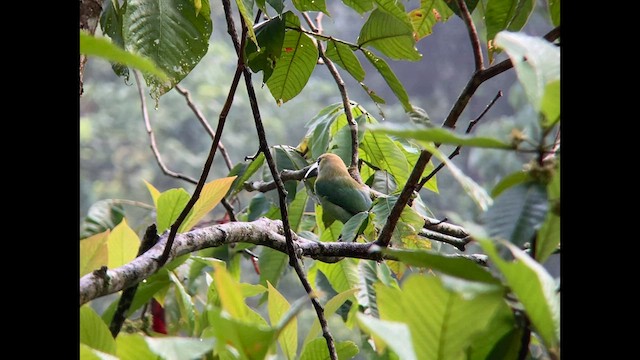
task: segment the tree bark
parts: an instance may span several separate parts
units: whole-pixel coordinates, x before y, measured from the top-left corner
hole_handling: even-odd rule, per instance
[[[79,4],[80,8],[79,26],[80,30],[86,30],[89,34],[94,35],[102,10],[102,2],[99,0],[80,0]],[[79,95],[83,95],[83,75],[84,69],[87,59],[85,55],[81,54],[79,61]]]

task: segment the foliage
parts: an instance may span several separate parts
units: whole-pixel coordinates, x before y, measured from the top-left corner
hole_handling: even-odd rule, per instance
[[[241,244],[201,250],[179,257],[140,283],[127,314],[127,329],[113,338],[108,329],[119,301],[115,298],[99,314],[94,302],[80,306],[80,358],[261,359],[276,355],[289,359],[325,359],[330,355],[318,319],[309,316],[309,295],[315,296],[324,309],[340,360],[356,357],[419,359],[516,359],[523,345],[530,356],[560,357],[560,289],[543,264],[560,246],[560,182],[559,151],[550,151],[560,124],[560,49],[542,38],[521,32],[534,13],[535,2],[510,0],[464,1],[483,35],[481,40],[491,59],[504,53],[513,63],[519,84],[508,93],[526,127],[518,129],[505,117],[473,135],[435,126],[393,69],[398,61],[422,62],[418,43],[427,41],[437,25],[464,14],[455,1],[421,0],[418,5],[390,0],[326,1],[236,0],[232,9],[249,26],[241,54],[251,72],[262,72],[261,85],[269,89],[256,98],[269,134],[292,131],[291,115],[306,121],[306,133],[300,133],[295,146],[285,144],[265,146],[232,121],[227,126],[242,137],[222,136],[232,150],[254,145],[243,153],[259,152],[226,168],[214,162],[214,173],[178,230],[181,234],[211,224],[210,215],[223,200],[234,204],[237,221],[252,221],[260,217],[281,219],[280,205],[276,191],[250,192],[253,183],[274,181],[266,155],[273,157],[277,171],[306,169],[324,152],[336,153],[349,166],[352,158],[352,124],[357,126],[359,172],[364,183],[378,192],[371,208],[343,223],[324,224],[311,180],[284,182],[289,225],[296,234],[311,241],[370,243],[378,238],[423,152],[432,156],[419,178],[430,176],[440,162],[448,168],[425,181],[402,212],[389,248],[371,250],[395,260],[376,261],[347,257],[335,263],[304,259],[313,294],[290,291],[288,256],[271,248]],[[190,118],[171,90],[192,80],[187,75],[211,53],[223,63],[234,64],[234,53],[214,46],[224,36],[211,20],[222,7],[205,0],[113,0],[106,3],[100,21],[103,34],[111,38],[111,43],[80,33],[83,53],[113,61],[113,72],[127,83],[130,71],[143,70],[153,98],[171,114],[165,121],[170,163],[201,170],[204,156],[192,156],[186,147],[205,144],[206,132],[195,126],[183,132],[171,118]],[[191,190],[137,170],[120,174],[151,194],[137,197],[140,214],[126,210],[117,199],[94,201],[82,223],[80,246],[80,277],[104,266],[113,269],[129,263],[137,256],[142,230],[154,222],[160,235],[171,227],[191,198]],[[445,190],[453,187],[477,206],[473,211],[482,222],[466,229],[476,242],[468,245],[486,257],[489,266],[471,261],[450,245],[424,235],[437,203],[448,200]],[[350,114],[333,86],[334,97],[315,97],[317,112],[304,109],[305,91],[319,84],[315,79],[324,61],[334,61],[352,93],[363,89],[366,102],[350,100]],[[502,169],[493,185],[476,179],[447,156],[446,145],[471,149],[467,159],[509,157],[521,170]],[[309,10],[337,18],[348,12],[358,15],[356,41],[347,41],[329,33],[311,32],[303,14]],[[86,117],[81,119],[81,142],[107,131],[129,130],[129,108],[125,104],[110,115],[111,127],[100,129]],[[405,123],[379,121],[369,109],[392,101],[405,118]],[[214,89],[209,83],[229,81],[231,75],[211,72],[201,101],[225,98],[227,90]],[[552,1],[542,10],[554,25],[560,25],[559,1]],[[239,90],[234,101],[244,103],[244,113],[235,113],[235,120],[252,117]],[[141,311],[153,299],[165,311],[163,315]],[[454,220],[467,225],[475,221],[464,210],[456,211]],[[120,161],[155,162],[149,154],[132,160],[120,155]],[[168,324],[165,335],[148,322]],[[218,115],[224,99],[208,106]],[[98,88],[86,81],[85,97]],[[391,98],[378,96],[384,83]],[[91,170],[92,162],[89,155],[81,161]],[[141,143],[148,141],[142,131],[136,130]],[[300,108],[287,114],[285,104]],[[241,260],[249,253],[253,267]],[[229,222],[227,216],[213,223]]]

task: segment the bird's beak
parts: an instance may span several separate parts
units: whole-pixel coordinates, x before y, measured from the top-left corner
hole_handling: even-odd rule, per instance
[[[304,177],[305,180],[309,178],[314,177],[318,175],[318,162],[314,162],[306,173]]]

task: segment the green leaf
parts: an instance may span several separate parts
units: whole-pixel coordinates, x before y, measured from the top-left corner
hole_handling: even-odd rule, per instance
[[[443,0],[443,1],[458,17],[462,17],[461,14],[460,9],[458,5],[457,0]],[[465,3],[470,14],[473,13],[474,10],[478,2],[478,0],[465,0]]]
[[[372,90],[363,83],[361,82],[360,84],[363,89],[375,104],[386,104],[386,102],[383,98],[379,96]]]
[[[100,17],[100,26],[103,34],[109,36],[114,44],[123,49],[124,49],[124,41],[122,33],[123,20],[122,17],[126,9],[126,2],[120,7],[117,0],[110,0],[104,3],[105,6]],[[129,78],[129,68],[123,65],[116,63],[112,63],[112,68],[116,75],[124,77],[127,82]]]
[[[336,263],[319,263],[318,268],[327,278],[334,289],[339,293],[353,288],[359,286],[359,277],[356,259],[345,259]]]
[[[261,152],[258,156],[249,163],[245,162],[241,162],[237,164],[233,167],[229,173],[229,176],[237,176],[232,185],[231,186],[232,191],[232,195],[235,195],[243,189],[244,183],[250,179],[262,166],[264,162],[265,158],[263,153]]]
[[[407,159],[402,151],[390,137],[383,133],[375,133],[367,130],[360,144],[360,157],[374,166],[382,170],[389,172],[394,178],[399,187],[403,187],[406,182],[411,171]],[[374,123],[369,126],[375,126]]]
[[[560,78],[560,49],[554,45],[539,37],[530,36],[523,33],[515,33],[504,31],[497,34],[495,38],[495,44],[506,51],[515,67],[518,78],[535,110],[539,111],[547,84]]]
[[[322,12],[329,16],[331,16],[326,7],[325,0],[292,0],[292,4],[294,5],[296,9],[302,12],[307,11],[315,11]]]
[[[249,66],[253,72],[263,71],[263,84],[267,81],[273,72],[275,66],[281,55],[282,48],[285,34],[285,22],[283,17],[275,17],[262,24],[256,31],[257,40],[260,47],[259,50],[255,43],[251,42],[247,43],[245,47],[245,55]]]
[[[214,308],[209,311],[210,323],[216,325],[213,329],[217,339],[217,348],[219,352],[231,345],[239,352],[242,359],[265,359],[267,352],[276,339],[277,329],[254,323],[244,322],[238,319],[229,317],[227,313],[223,313],[219,308]]]
[[[551,211],[549,211],[544,222],[538,231],[536,243],[536,258],[540,263],[544,263],[548,258],[557,248],[560,243],[560,217]]]
[[[554,26],[559,26],[561,18],[560,13],[560,0],[550,0],[546,3],[548,4],[548,9],[552,22]]]
[[[401,103],[405,112],[410,112],[413,108],[409,101],[409,96],[401,83],[387,63],[382,59],[377,57],[370,51],[365,49],[361,49],[367,58],[380,74]]]
[[[278,290],[269,283],[268,284],[269,301],[268,306],[269,318],[272,326],[276,326],[291,307],[285,297],[277,291]],[[297,323],[296,319],[292,319],[283,329],[278,339],[281,349],[288,359],[294,359],[297,352]]]
[[[360,14],[362,15],[364,13],[369,11],[373,9],[373,6],[374,0],[342,0],[343,3],[356,11]]]
[[[132,67],[153,75],[161,79],[167,79],[167,75],[161,65],[156,65],[151,57],[144,54],[138,55],[129,51],[125,51],[109,41],[107,38],[100,38],[92,36],[84,31],[80,31],[80,53],[89,56],[96,56],[109,61]]]
[[[561,110],[560,105],[560,80],[556,80],[548,83],[547,84],[544,91],[544,94],[541,100],[541,112],[544,116],[542,124],[544,128],[549,128],[556,124],[560,119],[560,114]]]
[[[126,264],[136,258],[140,244],[140,240],[135,232],[128,225],[124,218],[121,223],[114,228],[110,233],[107,241],[108,251],[108,267],[112,269]]]
[[[209,182],[204,185],[198,199],[180,227],[179,227],[178,232],[185,232],[190,230],[208,213],[216,206],[217,206],[227,193],[236,177],[235,175],[230,177],[220,178]]]
[[[493,360],[516,359],[521,346],[523,331],[523,327],[518,327],[512,309],[505,303],[499,305],[491,322],[484,330],[476,335],[466,355],[468,360]]]
[[[316,64],[318,57],[318,50],[313,39],[305,34],[294,30],[288,30],[285,33],[281,56],[277,63],[272,75],[266,83],[277,104],[280,105],[290,100],[299,94],[305,86]],[[287,17],[288,22],[292,17]],[[299,27],[299,20],[294,18],[298,23]]]
[[[375,289],[374,288],[374,284],[381,281],[378,278],[378,262],[371,260],[361,260],[358,264],[360,279],[359,290],[357,294],[358,305],[363,308],[367,315],[370,315],[376,318],[379,318]]]
[[[516,185],[531,181],[532,178],[529,172],[521,171],[517,171],[503,178],[499,183],[495,185],[491,192],[491,197],[496,198],[504,191]]]
[[[344,225],[341,232],[341,241],[346,242],[352,242],[356,241],[357,236],[360,235],[369,222],[369,212],[360,212],[349,219]]]
[[[117,356],[122,360],[157,360],[158,356],[151,351],[146,341],[145,342],[146,337],[137,333],[131,333],[121,332],[116,339],[117,351]]]
[[[145,180],[143,180],[149,192],[152,197],[153,203],[154,201],[154,205],[157,209],[157,200],[160,195],[161,194],[159,190],[158,190],[150,183]]]
[[[518,31],[523,28],[534,9],[535,5],[535,0],[489,0],[486,6],[485,13],[485,21],[487,29],[487,41],[493,40],[498,32],[505,30],[514,31]]]
[[[247,34],[254,44],[258,46],[258,44],[254,28],[253,0],[235,0],[239,11],[244,20],[247,27]]]
[[[308,199],[308,195],[306,191],[298,191],[295,196],[294,200],[290,204],[288,208],[289,214],[288,212],[291,230],[297,233],[300,231],[300,227],[305,210],[307,205]]]
[[[474,262],[464,258],[458,257],[446,257],[432,251],[420,250],[404,250],[398,249],[386,248],[381,250],[385,254],[394,256],[407,265],[429,268],[443,273],[463,279],[491,284],[499,284],[500,281],[493,277],[489,271]]]
[[[472,199],[481,210],[486,211],[489,206],[493,203],[493,201],[486,192],[483,187],[477,184],[474,180],[467,176],[451,161],[444,155],[436,147],[429,143],[421,142],[422,146],[428,151],[445,164],[455,179],[458,181],[465,191]]]
[[[124,208],[114,200],[110,199],[101,200],[91,205],[86,216],[83,220],[81,225],[80,234],[81,239],[87,238],[98,233],[102,233],[108,229],[112,229],[124,219]]]
[[[415,274],[406,279],[400,291],[380,285],[375,286],[378,296],[378,303],[381,319],[403,322],[407,324],[411,333],[415,353],[426,359],[462,359],[467,348],[471,345],[475,336],[490,324],[498,307],[504,304],[500,287],[467,283],[461,280],[445,286],[440,278]]]
[[[326,226],[324,213],[321,204],[315,204],[316,223],[318,226],[320,234],[320,242],[330,242],[338,240],[342,230],[343,226],[341,222],[337,221],[333,221],[330,226]]]
[[[367,316],[359,312],[357,315],[358,322],[361,328],[368,333],[375,336],[377,341],[382,341],[392,349],[402,359],[411,360],[418,359],[414,351],[414,347],[411,340],[411,334],[407,325],[401,322],[385,321],[372,316]]]
[[[80,343],[84,344],[92,348],[106,353],[116,355],[116,344],[107,326],[100,317],[90,306],[85,304],[86,305],[80,307],[80,326],[79,330],[80,336]]]
[[[285,170],[299,170],[309,165],[302,155],[293,147],[285,145],[276,145],[271,148],[273,158],[278,172]],[[285,182],[284,181],[285,189],[288,192],[287,199],[289,203],[294,200],[299,182],[295,180],[290,180]],[[270,171],[268,177],[264,178],[265,181],[272,180]]]
[[[388,57],[395,60],[408,60],[415,61],[419,60],[423,57],[417,50],[415,46],[415,40],[413,37],[413,28],[407,16],[403,11],[403,21],[395,16],[378,8],[372,12],[362,28],[358,37],[358,45],[365,47],[374,47]]]
[[[504,275],[506,282],[523,306],[536,331],[541,337],[546,347],[552,351],[556,350],[560,342],[560,311],[559,296],[555,290],[556,286],[554,280],[542,266],[523,251],[511,243],[501,242],[511,253],[516,260],[512,262],[507,262],[500,257],[494,243],[490,240],[478,238],[478,242],[503,275]]]
[[[305,345],[299,360],[324,360],[329,359],[329,353],[325,338],[317,338]],[[336,352],[339,360],[343,360],[352,359],[359,351],[357,345],[351,341],[343,341],[341,342],[335,342]]]
[[[177,189],[171,189],[164,192],[157,198],[157,232],[162,233],[170,227],[177,219],[187,204],[190,198],[190,196],[184,189],[181,188]]]
[[[327,41],[327,47],[325,55],[335,63],[347,71],[352,77],[360,82],[364,80],[366,74],[360,62],[353,52],[353,49],[349,46],[334,40]]]
[[[375,214],[374,222],[378,227],[382,228],[386,222],[391,212],[397,201],[398,196],[390,196],[386,197],[379,197],[370,211]],[[406,205],[400,216],[399,223],[403,223],[410,227],[413,234],[417,233],[425,224],[425,220],[412,208]],[[399,229],[394,229],[394,233],[399,232]]]
[[[413,169],[419,158],[421,149],[416,145],[406,142],[400,137],[396,142],[400,147],[409,165],[409,169]],[[439,193],[437,181],[437,175],[433,175],[430,180],[425,183],[423,188],[427,189],[436,193]],[[422,177],[429,175],[435,168],[432,160],[429,160],[421,176]]]
[[[169,272],[169,278],[174,285],[176,292],[176,300],[180,314],[181,322],[185,321],[183,329],[188,334],[194,335],[193,334],[195,327],[195,312],[194,305],[191,298],[180,281],[177,277],[173,272]]]
[[[187,76],[207,52],[212,28],[209,4],[208,0],[201,0],[202,8],[197,12],[193,0],[129,0],[123,18],[123,33],[125,49],[148,57],[156,63],[158,67],[168,75],[169,80],[159,80],[155,77],[145,75],[146,82],[151,88],[151,94],[156,100]]]
[[[423,142],[431,142],[443,144],[465,146],[484,148],[507,149],[513,149],[513,145],[501,141],[497,139],[486,137],[477,137],[464,134],[458,134],[448,129],[437,127],[426,127],[420,126],[410,123],[392,123],[388,122],[383,124],[372,124],[368,129],[374,133],[384,133],[410,139],[414,139]]]
[[[413,28],[415,41],[417,41],[431,34],[433,28],[438,21],[443,22],[447,21],[453,13],[445,4],[447,0],[421,0],[421,4],[420,7],[413,10],[408,13]]]
[[[119,360],[119,358],[109,354],[92,348],[80,342],[80,359],[85,360]]]
[[[267,0],[267,3],[279,14],[281,14],[283,9],[284,9],[284,0]]]
[[[81,277],[104,265],[107,265],[108,261],[108,250],[107,241],[110,231],[111,230],[106,230],[106,231],[81,240],[79,248],[80,256],[79,260],[80,264],[80,277]]]
[[[211,338],[205,338],[167,337],[156,338],[150,337],[145,337],[145,340],[153,353],[167,360],[191,360],[195,358],[200,358],[205,354],[211,351],[214,347],[216,343],[215,339]]]
[[[514,186],[506,190],[498,197],[493,205],[485,214],[486,226],[490,237],[496,239],[503,239],[519,246],[531,241],[536,231],[542,224],[546,216],[548,208],[548,203],[546,190],[544,186],[535,182],[529,182]]]
[[[260,254],[258,262],[260,270],[260,279],[259,283],[266,286],[267,282],[277,285],[288,263],[288,255],[265,246]]]
[[[326,318],[333,314],[348,300],[353,297],[354,293],[358,292],[358,288],[353,288],[339,293],[330,299],[324,306],[324,313]],[[321,333],[321,327],[318,318],[315,316],[313,322],[309,330],[309,332],[303,343],[306,344],[310,342],[317,336]]]

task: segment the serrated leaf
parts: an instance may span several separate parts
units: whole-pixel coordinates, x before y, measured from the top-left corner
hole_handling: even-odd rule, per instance
[[[365,315],[361,313],[357,313],[357,318],[361,328],[368,333],[374,336],[377,341],[382,342],[390,347],[402,359],[411,360],[418,359],[414,351],[414,347],[411,340],[411,335],[407,324],[397,322],[381,320],[375,317]]]
[[[113,228],[122,221],[125,215],[123,206],[110,199],[101,200],[91,205],[87,213],[87,215],[83,220],[81,225],[80,234],[81,239],[86,238]]]
[[[349,73],[352,77],[360,82],[364,80],[366,74],[360,62],[353,52],[353,49],[349,46],[334,40],[327,41],[327,47],[325,53],[326,56]]]
[[[554,26],[559,26],[560,24],[561,19],[560,12],[561,11],[560,0],[550,0],[546,3],[548,4],[548,9],[550,16],[551,19]]]
[[[269,296],[268,307],[269,318],[272,326],[276,326],[291,307],[289,303],[283,295],[279,293],[275,287],[268,283],[268,292]],[[280,334],[278,341],[284,354],[285,354],[288,359],[294,359],[297,352],[297,323],[296,319],[292,319],[284,328]]]
[[[253,72],[263,71],[263,78],[262,82],[265,83],[270,77],[281,54],[285,33],[285,22],[283,17],[275,17],[260,25],[256,32],[257,41],[260,47],[259,48],[252,42],[247,43],[245,47],[245,54],[248,65]]]
[[[388,57],[395,60],[406,60],[417,61],[423,57],[417,50],[415,46],[415,40],[413,36],[413,28],[406,14],[403,12],[403,18],[399,18],[389,13],[378,8],[372,12],[362,28],[358,37],[358,44],[362,47],[367,47],[372,46]]]
[[[422,142],[424,148],[445,164],[453,176],[458,181],[465,191],[472,199],[481,210],[485,211],[494,202],[491,198],[481,186],[477,184],[474,180],[467,176],[451,161],[444,155],[437,148],[431,144]]]
[[[116,355],[116,344],[107,326],[100,317],[90,306],[85,304],[79,308],[80,316],[79,320],[80,324],[79,332],[80,343],[84,344],[92,348],[106,353]]]
[[[191,298],[180,281],[177,277],[172,271],[168,273],[170,281],[174,284],[176,292],[175,298],[177,303],[180,314],[180,319],[187,323],[182,323],[184,327],[183,330],[192,335],[194,331],[195,327],[195,312],[194,305]]]
[[[374,289],[373,285],[381,280],[378,279],[378,262],[371,260],[361,260],[358,264],[360,279],[359,290],[357,294],[358,305],[364,308],[364,313],[372,316],[379,319],[375,289]]]
[[[330,358],[325,338],[317,338],[305,345],[299,360],[325,360]],[[341,342],[335,342],[336,352],[339,360],[343,360],[352,359],[359,351],[357,345],[351,341],[343,341]]]
[[[111,230],[106,230],[106,231],[81,240],[79,248],[80,256],[79,260],[80,264],[80,277],[93,271],[108,263],[108,250],[107,241],[110,231]]]
[[[555,281],[543,267],[523,251],[511,243],[501,242],[511,253],[516,260],[512,262],[507,262],[500,257],[494,243],[490,240],[479,238],[478,242],[506,279],[506,283],[521,302],[536,331],[541,337],[546,347],[552,350],[560,344],[560,310],[559,297],[556,293]]]
[[[336,263],[319,263],[318,268],[327,278],[335,291],[339,293],[353,288],[359,286],[359,277],[356,259],[348,259],[346,258]]]
[[[407,324],[410,330],[415,353],[426,359],[462,359],[466,348],[471,344],[474,337],[490,323],[497,308],[504,303],[502,297],[502,292],[494,287],[483,286],[479,288],[468,287],[464,290],[444,287],[441,278],[414,274],[404,281],[401,292],[381,285],[375,286],[378,297],[378,305],[382,320],[389,320],[402,322]]]
[[[488,270],[467,259],[456,257],[446,257],[432,251],[418,250],[406,250],[386,248],[382,250],[383,254],[391,255],[399,259],[403,263],[408,265],[429,268],[453,276],[466,280],[475,281],[492,284],[500,284],[499,280],[492,276]]]
[[[542,224],[546,216],[548,208],[548,203],[546,190],[544,186],[538,183],[533,182],[529,182],[514,186],[504,191],[495,201],[493,205],[485,214],[486,225],[489,236],[495,239],[503,239],[519,246],[531,241],[536,231]]]
[[[158,197],[156,205],[157,209],[156,221],[157,225],[157,232],[162,233],[170,227],[177,219],[190,199],[190,195],[184,189],[180,188],[178,189],[171,189],[164,192]]]
[[[136,258],[140,244],[140,240],[136,233],[128,225],[124,218],[121,223],[114,228],[110,233],[107,240],[108,252],[108,267],[112,269],[119,267],[127,263]]]
[[[264,162],[265,158],[262,152],[249,163],[245,162],[241,162],[237,164],[233,167],[229,173],[229,176],[237,176],[232,185],[231,186],[232,191],[232,195],[235,195],[243,189],[244,183],[250,179],[262,166]]]
[[[187,76],[207,52],[212,28],[210,13],[209,0],[202,0],[200,10],[197,14],[193,0],[157,0],[153,1],[139,0],[129,0],[123,18],[123,34],[125,49],[148,57],[156,63],[158,67],[168,75],[169,80],[159,80],[153,76],[145,75],[145,79],[151,88],[151,94],[156,100]]]
[[[495,36],[495,44],[506,51],[515,67],[518,78],[524,88],[528,98],[536,111],[540,110],[540,106],[542,101],[547,84],[560,78],[560,49],[554,45],[541,38],[527,35],[523,33],[515,33],[506,31],[502,31]]]
[[[342,0],[343,3],[353,9],[357,12],[362,15],[364,13],[369,11],[373,9],[373,6],[374,0]]]
[[[201,357],[205,354],[213,349],[216,343],[216,340],[212,338],[204,338],[168,337],[155,338],[145,336],[144,338],[150,350],[155,354],[167,360],[190,360]]]
[[[289,30],[285,32],[281,56],[277,63],[272,75],[266,83],[277,104],[280,105],[290,100],[299,94],[305,86],[309,79],[318,59],[318,50],[313,40],[307,35],[297,31]]]
[[[302,12],[307,11],[315,11],[322,12],[329,16],[331,16],[326,7],[325,0],[292,0],[292,4],[294,5],[296,9]]]
[[[103,10],[100,19],[100,25],[102,33],[110,37],[113,43],[119,47],[124,49],[124,41],[122,33],[122,27],[123,21],[122,16],[126,9],[126,2],[120,7],[117,0],[110,0],[105,2]],[[112,63],[112,68],[116,75],[124,77],[127,82],[129,78],[129,68],[123,65],[116,63]]]
[[[167,79],[171,75],[166,74],[161,65],[156,63],[152,57],[141,54],[137,54],[130,51],[126,51],[114,44],[106,38],[100,37],[95,37],[90,35],[86,32],[81,30],[79,34],[80,40],[80,53],[89,56],[96,56],[109,61],[132,67],[138,69],[146,74],[151,74],[161,79]]]
[[[342,305],[346,301],[351,298],[358,290],[358,288],[352,288],[339,293],[330,299],[324,306],[324,313],[326,318],[327,318],[338,310]],[[309,330],[309,332],[303,343],[306,344],[313,340],[317,336],[321,333],[321,327],[318,319],[315,316],[313,322]]]
[[[158,356],[151,351],[143,335],[136,333],[130,333],[122,332],[116,337],[117,355],[120,360],[156,360]]]
[[[409,97],[402,84],[387,63],[382,59],[377,57],[370,51],[365,49],[361,49],[367,58],[380,74],[401,103],[405,112],[410,112],[413,108],[409,101]]]
[[[504,191],[512,187],[532,180],[532,178],[529,172],[522,171],[518,171],[508,175],[502,179],[501,179],[499,183],[495,185],[491,192],[491,197],[496,198]]]
[[[458,134],[448,129],[437,127],[426,127],[415,125],[411,123],[392,123],[388,122],[383,124],[373,124],[369,126],[369,130],[374,133],[384,133],[410,139],[414,139],[423,142],[431,142],[443,144],[484,148],[505,149],[513,149],[513,145],[504,142],[494,138],[485,137],[471,136],[464,134]]]
[[[232,176],[214,180],[204,185],[198,199],[178,230],[178,232],[185,232],[190,230],[194,226],[222,200],[229,190],[236,176]]]
[[[485,13],[485,21],[487,29],[487,41],[493,40],[498,32],[505,30],[514,31],[519,31],[524,27],[535,6],[535,0],[489,0],[486,6]]]
[[[560,119],[560,114],[561,110],[560,103],[560,98],[561,94],[560,89],[560,80],[556,80],[548,83],[545,87],[544,94],[541,100],[541,104],[540,108],[541,112],[544,116],[542,124],[543,128],[549,128],[555,125]]]

